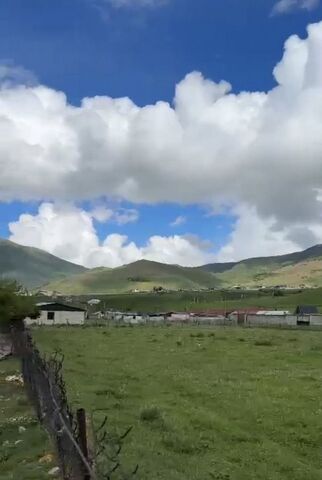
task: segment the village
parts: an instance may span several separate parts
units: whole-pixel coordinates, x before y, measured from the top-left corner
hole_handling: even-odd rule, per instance
[[[195,312],[155,312],[149,313],[108,310],[98,310],[91,312],[91,306],[101,304],[99,299],[88,300],[88,309],[57,302],[42,302],[37,304],[40,314],[37,319],[26,318],[25,323],[29,326],[47,326],[68,325],[73,326],[80,325],[84,326],[89,325],[165,325],[169,326],[174,325],[244,326],[281,327],[322,327],[322,316],[315,305],[298,305],[294,311],[284,310],[265,310],[256,308],[224,309],[217,309]]]

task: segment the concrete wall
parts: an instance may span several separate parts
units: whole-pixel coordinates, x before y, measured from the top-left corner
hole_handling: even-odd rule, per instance
[[[310,315],[310,325],[315,326],[322,326],[322,315]]]
[[[47,311],[41,311],[41,314],[39,318],[35,319],[26,318],[24,322],[28,325],[51,325],[49,326],[58,325],[81,325],[85,323],[85,312],[77,311],[54,311],[54,320],[47,320]]]
[[[246,316],[245,325],[260,325],[258,326],[264,325],[287,326],[297,326],[297,317],[290,315],[278,315],[274,316],[272,315],[266,316],[268,315],[262,315],[250,314]]]
[[[287,315],[271,315],[243,314],[241,323],[238,322],[238,316],[234,313],[228,318],[221,316],[198,316],[185,314],[174,317],[166,317],[162,315],[155,316],[139,315],[134,316],[129,313],[116,313],[110,312],[105,319],[101,319],[102,323],[107,320],[115,324],[124,324],[171,325],[188,325],[228,326],[260,326],[297,327],[298,321],[305,322],[311,326],[322,326],[322,315],[309,315],[305,316]]]
[[[303,316],[291,315],[263,315],[247,314],[245,321],[245,325],[256,326],[297,326],[301,321],[301,324],[306,323],[311,326],[322,326],[322,315],[307,315]]]

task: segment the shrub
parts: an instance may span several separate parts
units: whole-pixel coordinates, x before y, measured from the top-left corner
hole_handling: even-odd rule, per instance
[[[0,331],[7,333],[14,324],[22,324],[22,322],[26,317],[37,318],[39,313],[32,297],[19,295],[21,288],[16,282],[0,282]]]
[[[162,419],[162,414],[161,410],[157,407],[155,406],[151,406],[153,407],[147,407],[143,409],[140,413],[140,417],[141,421],[148,422],[153,422]]]

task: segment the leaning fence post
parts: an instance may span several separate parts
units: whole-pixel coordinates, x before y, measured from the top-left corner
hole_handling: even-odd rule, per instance
[[[77,419],[79,438],[79,444],[85,458],[88,460],[88,454],[87,437],[86,422],[86,418],[85,409],[81,408],[77,410]],[[90,480],[90,475],[87,470],[88,469],[84,468],[84,480]]]

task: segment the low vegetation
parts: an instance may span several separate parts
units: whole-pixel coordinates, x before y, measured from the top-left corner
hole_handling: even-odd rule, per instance
[[[0,362],[0,476],[1,480],[48,480],[49,476],[48,473],[55,465],[55,461],[53,457],[51,447],[46,433],[39,425],[32,409],[26,397],[20,378],[20,365],[16,360],[10,359]]]
[[[10,326],[18,322],[20,322],[27,317],[35,317],[39,314],[33,298],[19,295],[16,295],[20,288],[15,282],[0,282],[0,332],[7,332],[10,330]]]
[[[92,413],[97,424],[107,414],[109,430],[119,434],[134,426],[124,446],[123,461],[130,466],[139,463],[139,480],[205,480],[209,479],[246,480],[320,480],[322,476],[321,444],[322,434],[321,382],[322,332],[219,328],[199,330],[183,327],[157,328],[63,328],[35,330],[34,335],[44,352],[60,350],[65,354],[64,372],[69,394],[75,407],[82,406]]]

